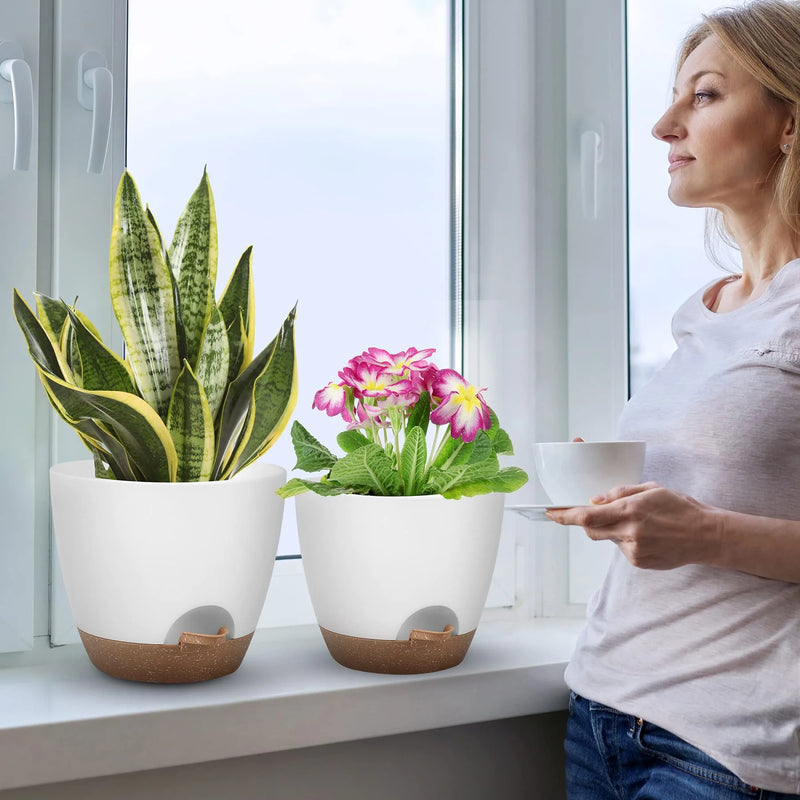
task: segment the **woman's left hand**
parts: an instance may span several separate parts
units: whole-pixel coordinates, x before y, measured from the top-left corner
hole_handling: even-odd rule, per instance
[[[593,505],[551,510],[547,512],[547,518],[564,525],[582,526],[592,540],[612,540],[632,564],[641,568],[666,570],[693,563],[713,563],[716,552],[720,545],[720,522],[715,509],[702,504],[690,497],[664,488],[653,482],[636,485],[615,487],[602,497],[592,498]]]

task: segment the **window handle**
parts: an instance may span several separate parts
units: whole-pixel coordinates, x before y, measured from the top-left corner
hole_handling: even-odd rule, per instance
[[[0,47],[0,102],[13,104],[14,116],[14,134],[13,171],[27,171],[30,167],[33,132],[33,86],[30,66],[24,61],[21,47],[14,42],[2,41]]]
[[[581,188],[583,218],[588,219],[597,219],[598,215],[597,192],[598,167],[603,155],[603,142],[602,133],[595,130],[587,130],[582,133],[580,141]]]
[[[80,57],[78,67],[78,101],[83,108],[93,112],[91,135],[87,172],[98,174],[103,172],[110,137],[113,91],[113,78],[104,56],[96,51],[86,51]]]

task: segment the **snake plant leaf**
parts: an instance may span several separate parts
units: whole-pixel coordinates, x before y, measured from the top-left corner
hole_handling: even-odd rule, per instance
[[[193,193],[178,220],[169,251],[169,262],[178,285],[180,313],[186,339],[186,357],[192,366],[196,366],[201,345],[203,332],[211,316],[214,301],[213,290],[210,298],[207,289],[209,282],[213,288],[216,283],[218,255],[217,223],[213,195],[205,168],[200,183]]]
[[[299,421],[295,420],[292,425],[291,432],[291,437],[297,461],[293,469],[308,472],[314,472],[322,470],[328,470],[338,461],[337,457],[312,435]]]
[[[50,337],[47,330],[15,288],[13,294],[13,309],[15,317],[25,338],[31,358],[38,367],[60,379],[73,380],[72,374],[56,339]]]
[[[77,349],[80,361],[82,388],[89,390],[117,391],[137,394],[133,377],[126,362],[102,343],[85,325],[83,321],[73,309],[68,308],[68,314],[74,337],[73,347]]]
[[[351,489],[332,482],[328,482],[322,483],[314,481],[297,478],[292,478],[280,488],[276,490],[276,494],[285,499],[291,497],[310,491],[322,496],[332,496],[344,494],[354,493]]]
[[[205,393],[212,416],[216,421],[228,384],[229,364],[230,358],[229,343],[224,321],[218,309],[214,304],[211,318],[208,323],[203,335],[197,366],[196,375]]]
[[[89,419],[76,421],[68,419],[55,398],[48,392],[52,405],[62,418],[75,429],[81,439],[93,455],[95,462],[97,478],[103,476],[97,474],[97,462],[98,458],[107,464],[116,479],[133,481],[144,479],[140,472],[130,463],[123,445],[101,424]]]
[[[292,308],[278,333],[229,386],[221,413],[216,459],[212,479],[223,479],[247,465],[242,459],[244,451],[253,452],[253,445],[257,443],[257,437],[265,432],[263,425],[266,418],[277,418],[273,431],[256,451],[264,452],[283,430],[296,404],[297,394],[297,379],[294,348],[294,321],[297,308]],[[270,373],[260,383],[257,391],[256,386],[257,379]],[[269,371],[274,358],[275,366]],[[261,408],[254,408],[256,401]]]
[[[395,496],[403,494],[400,479],[391,459],[380,446],[375,443],[371,443],[343,457],[331,468],[330,479],[335,482],[346,486],[363,488],[375,494],[385,496]]]
[[[67,317],[67,304],[62,300],[53,298],[38,292],[35,292],[37,315],[42,326],[47,333],[49,338],[54,342],[58,342],[60,338],[62,329]]]
[[[399,460],[399,469],[405,495],[414,495],[419,494],[419,488],[424,482],[427,457],[427,447],[424,431],[419,425],[408,429]]]
[[[242,353],[241,360],[237,363],[232,358],[230,376],[231,381],[252,360],[254,344],[255,313],[254,288],[252,270],[252,245],[244,251],[231,275],[218,304],[228,331],[231,353],[235,354]]]
[[[296,406],[298,385],[294,333],[294,321],[297,308],[293,308],[284,322],[271,347],[271,356],[261,370],[255,371],[249,398],[247,414],[235,448],[222,473],[222,477],[230,477],[254,461],[270,448],[284,430]]]
[[[178,457],[176,480],[182,482],[209,481],[214,461],[215,443],[214,420],[202,386],[192,371],[188,361],[184,361],[184,365],[174,387],[167,418],[167,427],[174,443]]]
[[[177,452],[166,426],[154,409],[144,400],[138,396],[121,392],[89,391],[72,386],[40,369],[40,376],[51,397],[55,398],[67,421],[93,420],[103,423],[122,444],[132,462],[146,481],[165,482],[175,480],[177,469]]]
[[[171,266],[169,256],[162,234],[155,218],[148,205],[146,206],[145,213],[156,234],[168,271],[172,287],[177,329],[179,358],[181,364],[186,357],[186,343],[185,332],[181,316],[179,296],[178,284]]]
[[[137,187],[127,170],[121,178],[115,200],[110,249],[110,285],[112,305],[128,350],[129,361],[142,397],[165,419],[174,382],[180,369],[177,322],[170,271],[163,256],[158,234],[146,217]]]

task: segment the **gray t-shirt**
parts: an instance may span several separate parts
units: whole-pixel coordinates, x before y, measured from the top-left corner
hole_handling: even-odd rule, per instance
[[[588,620],[566,672],[567,684],[580,695],[653,722],[697,746],[748,783],[779,792],[800,793],[800,585],[757,577],[741,572],[697,564],[661,572],[636,568],[615,550],[607,576],[588,606]],[[678,346],[668,363],[627,404],[620,421],[619,438],[646,440],[645,478],[714,506],[748,514],[800,520],[800,258],[785,265],[758,299],[729,313],[715,314],[702,303],[707,286],[688,299],[673,318],[673,333]]]

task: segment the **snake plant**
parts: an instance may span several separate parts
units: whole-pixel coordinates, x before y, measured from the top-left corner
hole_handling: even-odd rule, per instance
[[[53,409],[73,428],[92,453],[97,477],[158,482],[226,480],[261,456],[283,432],[297,403],[297,378],[294,333],[295,308],[291,310],[273,340],[257,355],[253,355],[255,317],[251,246],[243,253],[218,302],[215,297],[217,273],[217,227],[213,195],[206,170],[179,218],[171,244],[167,247],[151,212],[143,206],[136,184],[128,171],[121,178],[115,200],[109,261],[111,303],[125,342],[126,358],[121,358],[104,344],[96,328],[74,305],[36,292],[34,312],[15,288],[12,308]]]

